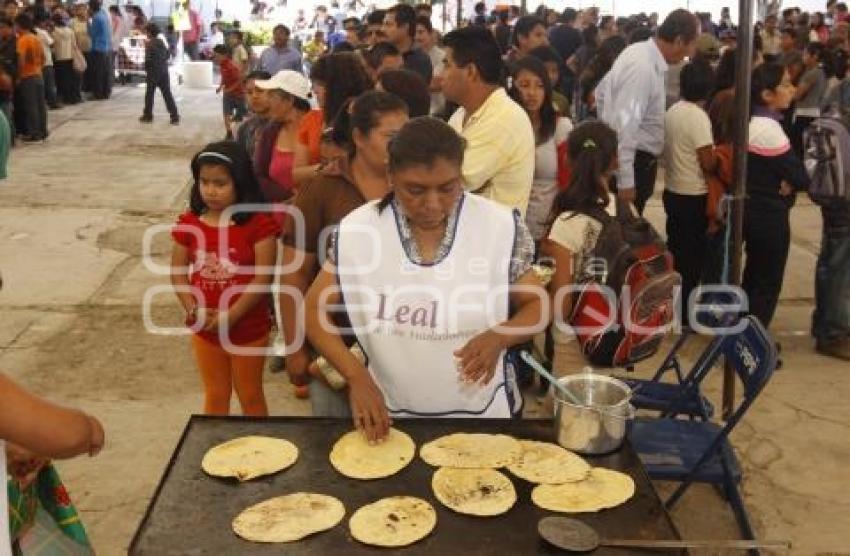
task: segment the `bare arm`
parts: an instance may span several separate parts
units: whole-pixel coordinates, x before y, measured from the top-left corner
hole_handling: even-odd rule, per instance
[[[349,389],[349,397],[355,426],[364,432],[370,443],[386,438],[390,424],[390,420],[383,396],[368,371],[347,348],[338,331],[330,323],[330,316],[327,310],[329,304],[337,305],[341,302],[341,297],[336,280],[336,270],[333,264],[326,263],[308,291],[305,302],[307,334],[311,343],[325,358],[334,367],[346,378]]]
[[[556,306],[558,299],[558,293],[563,288],[571,286],[573,282],[572,262],[574,257],[571,251],[554,241],[546,240],[541,243],[541,254],[552,259],[554,263],[554,273],[548,287],[553,309],[554,318],[565,323],[572,310],[572,295],[565,295],[560,300],[560,304]]]
[[[59,406],[28,392],[0,373],[0,439],[5,439],[26,449],[39,456],[51,458],[68,458],[83,454],[96,455],[104,445],[104,431],[98,420],[80,411]]]
[[[273,273],[269,271],[275,265],[277,245],[276,238],[269,236],[256,243],[254,247],[255,253],[255,265],[259,268],[248,286],[265,286],[259,291],[244,291],[239,298],[228,310],[228,323],[230,327],[236,323],[261,300],[268,296],[268,287],[273,279]]]
[[[697,156],[701,168],[705,174],[713,174],[717,169],[719,161],[715,153],[713,145],[707,145],[697,149]]]
[[[188,291],[189,282],[187,270],[189,263],[189,252],[186,247],[178,243],[174,243],[172,251],[171,264],[171,283],[175,288],[175,294],[183,307],[187,314],[192,314],[197,306],[197,301],[194,295]]]
[[[294,151],[294,159],[293,180],[296,185],[301,186],[305,180],[315,177],[320,165],[318,164],[309,164],[309,147],[301,142],[297,142]]]
[[[317,258],[315,254],[305,252],[293,246],[283,245],[282,250],[282,266],[287,267],[300,258],[301,264],[294,271],[283,273],[280,278],[280,285],[295,289],[303,295],[299,299],[284,290],[279,295],[278,302],[281,318],[281,324],[285,345],[293,345],[304,328],[304,323],[301,318],[304,307],[303,296],[307,291],[316,274],[316,265]],[[302,342],[298,349],[286,356],[286,369],[292,384],[303,384],[307,382],[309,359],[309,352],[306,342]]]
[[[509,297],[514,313],[511,318],[475,336],[454,354],[461,359],[461,373],[465,381],[486,384],[490,382],[494,375],[499,355],[504,350],[531,339],[534,335],[544,330],[550,321],[549,314],[549,301],[540,282],[533,272],[529,271],[520,277],[511,287]]]

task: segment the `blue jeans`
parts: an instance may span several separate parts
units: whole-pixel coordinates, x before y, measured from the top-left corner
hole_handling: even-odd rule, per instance
[[[815,310],[813,316],[812,334],[818,341],[830,341],[850,337],[850,204],[842,203],[841,205],[822,208],[824,223],[821,251],[817,261],[815,281]]]

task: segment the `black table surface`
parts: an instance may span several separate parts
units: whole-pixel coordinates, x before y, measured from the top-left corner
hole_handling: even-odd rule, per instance
[[[367,482],[343,477],[330,465],[328,457],[334,442],[352,427],[349,419],[298,417],[249,418],[193,416],[189,421],[129,548],[130,555],[168,555],[341,554],[556,554],[561,552],[538,537],[537,526],[539,519],[555,514],[532,505],[530,494],[533,485],[511,475],[519,499],[510,511],[497,517],[477,517],[458,514],[440,505],[429,488],[434,469],[417,457],[405,469],[391,477]],[[344,503],[347,515],[338,526],[294,543],[272,544],[246,542],[232,533],[231,522],[243,509],[269,498],[299,491],[332,495]],[[609,455],[586,458],[591,465],[610,468],[629,474],[636,483],[636,495],[624,505],[594,513],[571,515],[594,527],[604,538],[675,539],[680,538],[632,447],[627,443],[618,451]],[[388,495],[413,495],[429,501],[437,511],[438,523],[432,534],[415,544],[401,549],[376,548],[363,545],[350,536],[346,521],[357,508]],[[298,461],[287,470],[243,483],[207,476],[199,466],[205,452],[216,444],[245,435],[262,435],[289,439],[300,448]],[[552,422],[548,420],[454,419],[396,419],[393,425],[411,436],[418,446],[445,434],[457,432],[505,433],[523,439],[552,441]],[[636,550],[599,548],[593,554],[634,554]]]

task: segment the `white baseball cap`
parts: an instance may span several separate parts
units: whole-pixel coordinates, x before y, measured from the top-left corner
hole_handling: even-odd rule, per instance
[[[281,70],[270,79],[266,80],[256,80],[254,83],[256,87],[265,90],[281,90],[305,101],[309,101],[311,88],[308,79],[298,72],[291,70]]]

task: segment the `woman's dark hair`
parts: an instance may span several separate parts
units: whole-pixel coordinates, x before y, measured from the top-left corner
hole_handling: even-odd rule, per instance
[[[441,120],[428,116],[410,119],[388,144],[388,151],[389,157],[388,168],[391,173],[415,166],[433,167],[438,159],[443,159],[455,164],[459,167],[463,164],[464,152],[466,148],[466,141],[451,127]],[[392,191],[379,202],[378,207],[379,212],[388,206],[394,196]]]
[[[546,27],[545,22],[539,16],[532,15],[521,16],[515,23],[511,39],[511,44],[515,47],[519,47],[519,36],[526,37],[533,31],[535,27],[540,26]]]
[[[262,70],[253,70],[245,77],[245,81],[250,80],[267,80],[271,79],[271,75],[269,72]]]
[[[764,106],[765,102],[761,95],[766,91],[774,91],[781,83],[786,70],[783,66],[775,63],[764,63],[753,70],[751,86],[751,104],[753,107],[758,106]]]
[[[322,108],[325,125],[331,125],[339,111],[348,99],[354,98],[373,88],[373,83],[357,54],[347,52],[332,54],[319,58],[312,68],[310,74],[310,80],[323,82],[326,91],[325,104]]]
[[[410,117],[428,116],[430,109],[431,99],[427,84],[419,74],[405,69],[387,70],[378,77],[378,81],[385,92],[394,94],[405,102],[409,110]]]
[[[734,86],[736,79],[736,71],[737,64],[736,49],[730,48],[724,51],[720,58],[715,76],[715,89],[713,96],[718,92],[722,90],[728,89]]]
[[[544,96],[543,103],[540,109],[540,127],[536,139],[538,144],[542,144],[549,140],[554,134],[557,122],[557,116],[552,99],[553,87],[543,62],[533,56],[526,56],[515,63],[513,67],[511,88],[508,93],[518,105],[523,106],[521,93],[515,84],[521,71],[528,71],[540,79],[544,88]]]
[[[599,25],[600,29],[604,29],[607,25],[612,23],[616,23],[616,19],[611,15],[605,15],[600,18],[600,22]]]
[[[504,64],[499,46],[494,36],[487,28],[479,26],[470,26],[455,30],[446,34],[443,41],[444,47],[451,48],[452,61],[459,67],[465,67],[471,64],[475,65],[483,81],[492,85],[501,85],[503,78]]]
[[[381,117],[386,114],[400,112],[408,114],[408,106],[401,98],[388,92],[374,91],[368,91],[345,105],[338,115],[331,130],[329,138],[334,144],[347,149],[352,156],[356,153],[352,134],[355,129],[366,135],[379,125]]]
[[[840,80],[845,78],[848,67],[848,54],[841,49],[834,49],[831,54],[831,61],[829,74],[836,77]]]
[[[154,38],[158,36],[161,32],[161,31],[158,25],[154,23],[149,23],[145,25],[145,33],[150,37]]]
[[[254,172],[253,164],[246,151],[240,144],[232,141],[219,141],[207,145],[192,158],[191,165],[193,183],[190,193],[190,211],[199,216],[207,210],[200,193],[200,172],[203,165],[215,165],[225,167],[233,179],[236,200],[236,204],[243,203],[265,203],[264,198]],[[250,220],[252,213],[248,212],[236,212],[233,216],[234,223],[241,225]]]
[[[562,213],[568,211],[585,214],[592,216],[609,203],[608,190],[601,185],[601,181],[617,152],[618,145],[616,132],[606,124],[597,120],[588,120],[574,128],[567,139],[567,152],[571,169],[571,175],[568,188],[557,195],[553,203],[551,221]]]
[[[697,102],[706,100],[713,91],[715,84],[714,72],[709,62],[701,59],[692,61],[683,67],[680,76],[680,94],[683,99],[690,102]]]

